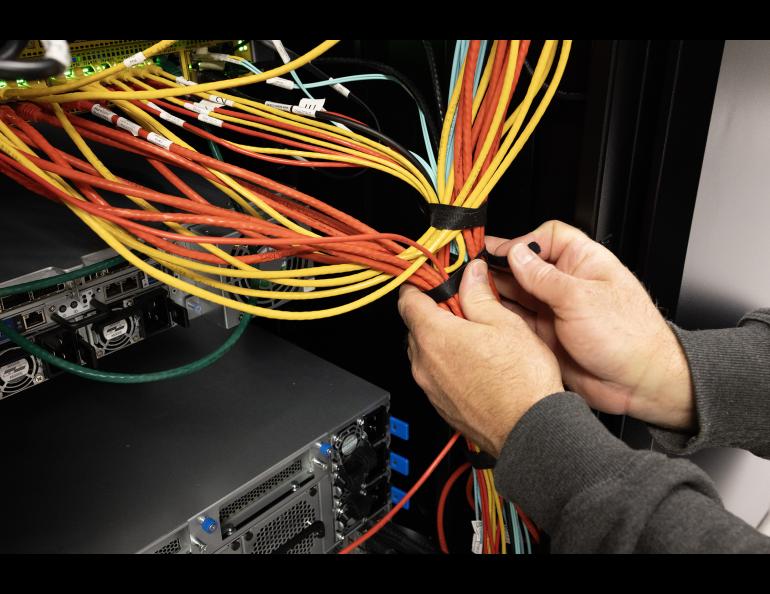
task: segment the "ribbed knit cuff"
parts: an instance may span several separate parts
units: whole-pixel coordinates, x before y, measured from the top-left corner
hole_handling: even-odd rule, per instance
[[[761,456],[770,455],[770,325],[770,310],[759,310],[742,318],[740,328],[690,331],[671,326],[685,351],[691,372],[698,428],[696,434],[686,434],[650,426],[650,432],[656,442],[669,452],[681,455],[690,454],[705,447],[734,447],[747,449]]]
[[[562,509],[575,494],[621,473],[634,456],[634,451],[610,433],[595,416],[582,398],[571,391],[551,395],[535,404],[519,421],[509,435],[501,451],[494,473],[496,487],[507,498],[519,504],[536,523],[547,531],[552,531]]]

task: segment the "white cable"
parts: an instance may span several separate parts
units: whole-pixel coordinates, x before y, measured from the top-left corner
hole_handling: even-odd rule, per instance
[[[63,69],[68,69],[71,64],[71,56],[68,44],[66,40],[40,40],[45,50],[45,57],[52,59],[62,65]]]

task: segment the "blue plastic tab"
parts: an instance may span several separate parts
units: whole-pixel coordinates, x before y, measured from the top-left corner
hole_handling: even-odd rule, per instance
[[[332,448],[331,444],[327,443],[328,442],[324,442],[320,444],[319,450],[322,456],[328,457],[331,453]]]
[[[391,452],[390,455],[390,467],[395,471],[405,476],[409,476],[409,460],[406,458],[395,453]]]
[[[405,441],[409,439],[409,424],[406,422],[396,418],[390,415],[390,429],[391,435],[399,438],[405,440]]]
[[[394,505],[401,501],[406,494],[403,490],[399,489],[393,486],[391,488],[391,500]],[[409,509],[410,505],[410,501],[407,501],[403,507],[403,509]]]

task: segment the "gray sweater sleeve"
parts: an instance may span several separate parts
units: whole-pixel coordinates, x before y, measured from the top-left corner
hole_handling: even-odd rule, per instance
[[[710,480],[698,467],[686,460],[671,459],[659,453],[632,449],[609,433],[578,394],[566,392],[552,395],[540,401],[525,414],[508,436],[494,471],[496,487],[505,497],[515,502],[550,535],[552,552],[770,552],[770,540],[724,509]]]
[[[698,428],[696,433],[684,434],[650,426],[650,431],[656,442],[669,452],[677,454],[689,454],[706,447],[735,447],[745,449],[763,457],[770,457],[770,309],[762,309],[750,313],[741,320],[738,328],[713,330],[688,331],[672,326],[686,354],[691,372],[694,391]]]

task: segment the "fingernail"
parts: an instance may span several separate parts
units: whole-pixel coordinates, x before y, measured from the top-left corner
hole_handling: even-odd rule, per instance
[[[518,243],[512,248],[512,252],[514,260],[520,265],[525,265],[530,261],[535,258],[535,255],[531,249],[530,249],[522,243]]]
[[[487,265],[483,260],[479,259],[474,259],[469,265],[471,272],[472,276],[476,279],[482,279],[486,280],[487,276]]]
[[[533,241],[528,244],[528,247],[536,254],[540,254],[541,252],[541,248],[537,242]]]

